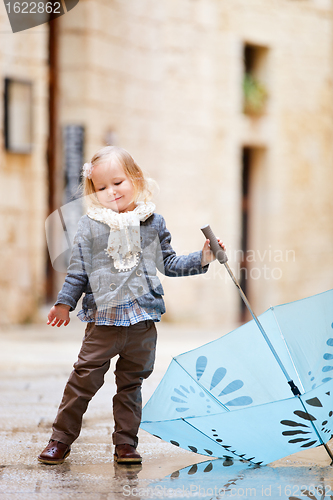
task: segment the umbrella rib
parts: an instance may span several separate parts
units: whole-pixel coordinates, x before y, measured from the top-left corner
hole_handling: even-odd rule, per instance
[[[66,239],[67,243],[69,248],[72,248],[72,243],[69,237],[68,231],[66,226],[64,218],[62,213],[61,209],[62,208],[58,209],[58,213],[60,218],[63,229]]]
[[[293,366],[298,379],[300,385],[302,389],[303,393],[305,393],[305,390],[301,381],[301,379],[293,359],[291,355],[290,351],[284,336],[278,321],[274,310],[274,307],[271,307],[271,310],[273,314],[273,316],[277,325],[281,336],[290,359]]]
[[[179,367],[183,369],[188,376],[202,389],[207,395],[211,397],[222,407],[227,411],[230,412],[231,410],[220,401],[210,392],[204,387],[196,380],[194,378],[178,361],[176,358],[173,358],[173,360],[177,363]]]
[[[220,446],[222,449],[223,447],[224,446],[217,442],[209,436],[208,436],[203,432],[191,424],[185,419],[182,416],[181,419],[182,420],[192,428],[196,431],[201,434],[206,438],[207,438],[213,442],[214,444]],[[253,465],[257,465],[257,463],[256,463],[251,460],[245,459],[247,458],[242,457],[236,453],[229,451],[229,453],[231,453],[235,456],[248,462],[252,463]]]
[[[325,449],[332,461],[330,465],[332,466],[333,464],[333,455],[331,451],[327,445],[322,439],[316,427],[311,419],[310,418],[310,422],[320,442],[324,447]],[[308,415],[310,415],[309,414],[302,400],[299,394],[298,397],[298,398],[301,403],[303,408]]]

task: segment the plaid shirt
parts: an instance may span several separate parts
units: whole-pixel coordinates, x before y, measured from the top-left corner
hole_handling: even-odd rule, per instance
[[[106,310],[101,321],[112,324],[116,315],[116,311],[111,311],[112,307],[117,307],[122,304],[128,304],[126,318],[124,318],[124,311],[118,308],[117,321],[130,323],[132,314],[128,312],[128,307],[136,309],[136,305],[130,303],[134,298],[140,307],[139,315],[141,319],[148,317],[155,321],[159,321],[160,315],[165,312],[163,287],[156,273],[156,269],[166,276],[175,277],[203,274],[207,272],[209,266],[201,267],[202,251],[193,252],[188,255],[177,256],[171,245],[171,235],[166,227],[164,219],[161,215],[154,214],[145,221],[140,223],[140,232],[142,252],[142,256],[134,273],[125,272],[120,274],[112,272],[110,257],[104,252],[108,242],[108,229],[103,223],[90,219],[87,214],[80,219],[77,232],[74,239],[71,258],[64,284],[58,295],[56,304],[68,304],[72,312],[76,307],[79,299],[84,294],[82,305],[83,312],[79,315],[83,321],[92,321],[99,319],[94,311],[101,309]],[[118,301],[119,291],[124,293],[125,285],[129,295]],[[132,317],[132,322],[140,319]]]
[[[135,298],[128,298],[124,301],[124,294],[122,298],[124,302],[116,306],[112,306],[107,304],[104,306],[100,306],[97,311],[94,309],[88,309],[87,311],[81,310],[77,315],[82,322],[95,322],[96,325],[117,326],[129,326],[145,320],[152,320],[156,322],[160,321],[161,317],[161,313],[153,311],[149,314],[140,306]]]

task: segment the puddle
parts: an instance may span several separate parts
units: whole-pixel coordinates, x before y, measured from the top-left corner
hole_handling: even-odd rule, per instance
[[[57,467],[38,464],[29,466],[12,465],[0,468],[0,497],[6,499],[26,499],[69,500],[80,497],[85,500],[118,500],[127,498],[145,500],[188,498],[215,500],[220,500],[224,498],[247,499],[329,500],[333,500],[333,466],[308,465],[254,466],[248,463],[231,459],[208,460],[175,470],[164,478],[152,480],[154,475],[145,464],[128,466],[109,462],[97,464],[84,464],[67,462]]]
[[[219,459],[206,461],[175,471],[161,481],[150,483],[147,488],[137,489],[132,489],[128,485],[124,490],[124,496],[136,496],[142,499],[147,498],[153,499],[164,498],[206,498],[210,500],[228,498],[246,499],[255,498],[301,500],[308,498],[312,500],[333,500],[333,467],[318,467],[314,466],[308,467],[273,467],[269,466],[255,467],[244,462],[235,461],[228,459]]]

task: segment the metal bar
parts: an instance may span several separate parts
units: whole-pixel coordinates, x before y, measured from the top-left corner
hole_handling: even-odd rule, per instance
[[[58,117],[58,60],[59,38],[58,19],[56,18],[48,22],[49,28],[48,53],[48,85],[49,103],[48,124],[49,132],[47,148],[47,165],[48,199],[48,215],[54,212],[57,204],[57,150],[58,143],[57,139]],[[47,257],[46,284],[46,299],[53,302],[56,291],[56,281],[55,272],[49,257]],[[51,227],[52,234],[52,238],[58,238],[54,231]]]
[[[65,234],[67,244],[69,249],[71,249],[72,245],[72,243],[69,237],[68,231],[65,223],[61,209],[60,207],[58,210],[58,212],[61,222],[64,234]]]
[[[274,317],[275,321],[280,333],[280,335],[284,343],[286,351],[288,352],[289,358],[293,366],[298,379],[299,386],[300,386],[303,393],[305,393],[306,392],[303,385],[298,371],[292,356],[289,348],[282,331],[276,316],[274,309],[274,307],[270,308]]]

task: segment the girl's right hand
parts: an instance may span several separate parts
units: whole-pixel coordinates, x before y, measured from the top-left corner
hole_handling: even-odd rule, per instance
[[[70,306],[63,304],[57,304],[51,308],[48,315],[48,319],[47,324],[51,324],[51,326],[56,326],[60,327],[63,323],[65,327],[69,324],[70,320],[69,314]]]

